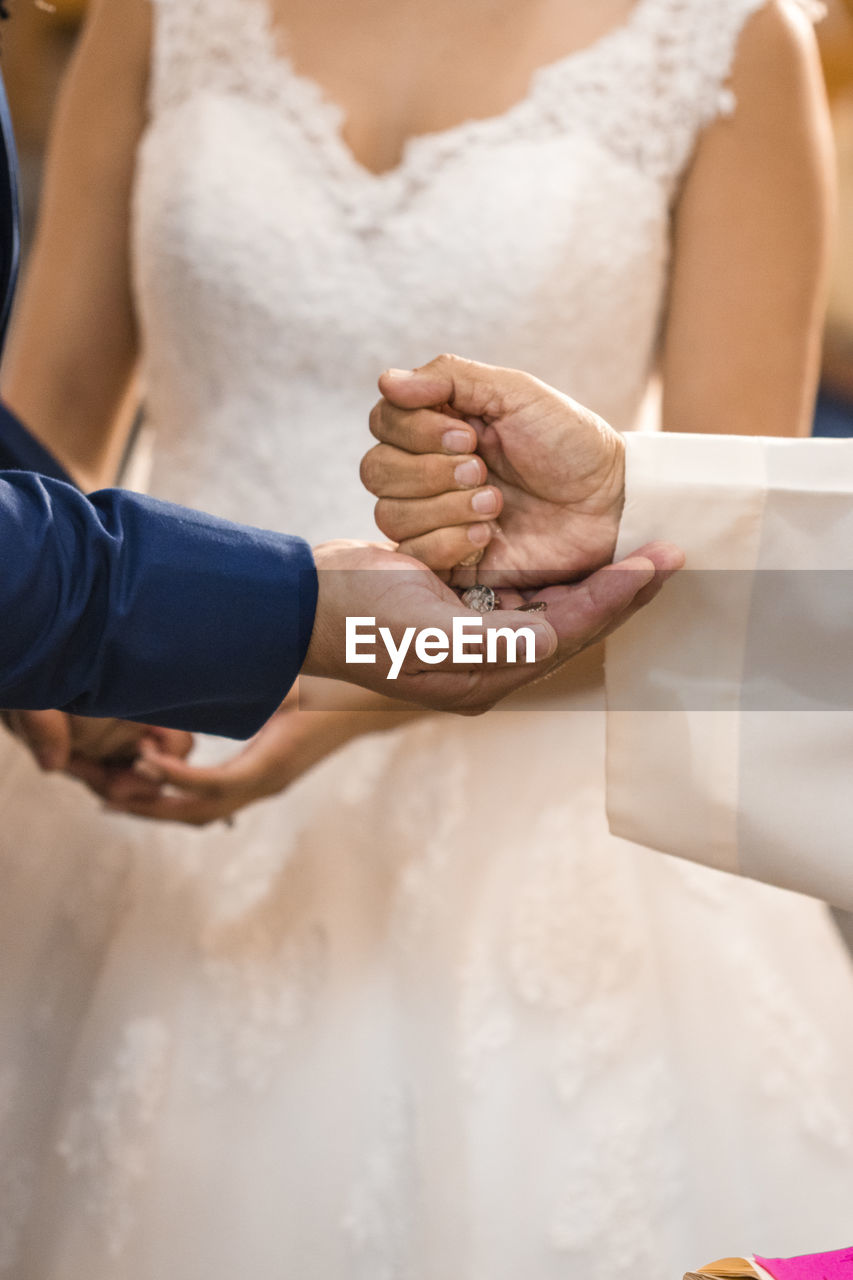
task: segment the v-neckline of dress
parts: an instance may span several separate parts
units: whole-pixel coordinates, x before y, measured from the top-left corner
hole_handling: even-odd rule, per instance
[[[339,175],[347,174],[364,185],[378,188],[397,187],[406,182],[410,173],[425,156],[443,156],[453,152],[461,141],[500,133],[531,110],[543,89],[553,80],[588,70],[636,34],[660,0],[636,0],[623,21],[613,26],[589,43],[537,68],[532,72],[524,94],[503,110],[481,117],[468,117],[442,129],[409,135],[404,141],[399,158],[394,165],[381,171],[375,171],[358,157],[346,137],[348,113],[313,74],[297,69],[287,46],[287,31],[275,18],[269,0],[252,0],[258,9],[270,74],[280,77],[283,91],[290,87],[306,109],[298,113],[311,141],[332,158]]]

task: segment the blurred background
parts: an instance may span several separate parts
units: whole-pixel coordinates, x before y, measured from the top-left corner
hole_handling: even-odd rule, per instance
[[[839,231],[825,339],[822,386],[815,417],[816,434],[853,436],[853,0],[828,0],[826,17],[818,28],[826,78],[833,111],[838,162],[840,201]],[[2,61],[21,154],[25,235],[25,245],[31,238],[37,206],[40,177],[53,104],[59,83],[85,12],[85,0],[12,0],[13,21],[2,27]]]

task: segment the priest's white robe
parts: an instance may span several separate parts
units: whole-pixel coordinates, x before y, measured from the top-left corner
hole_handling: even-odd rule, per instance
[[[837,906],[853,910],[853,441],[772,439],[648,433],[627,438],[626,500],[617,553],[622,554],[658,537],[678,543],[687,553],[687,567],[666,586],[660,597],[607,642],[606,673],[608,708],[607,798],[612,832],[659,850],[826,899]]]

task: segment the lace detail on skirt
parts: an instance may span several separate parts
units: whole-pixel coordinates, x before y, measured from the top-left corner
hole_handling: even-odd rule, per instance
[[[0,1074],[0,1275],[10,1274],[19,1257],[20,1239],[29,1209],[36,1180],[36,1161],[34,1155],[16,1153],[11,1140],[4,1140],[4,1134],[13,1132],[13,1121],[18,1101],[19,1083],[18,1072],[7,1066]]]
[[[143,1017],[127,1025],[111,1071],[92,1081],[87,1101],[71,1113],[57,1150],[71,1173],[87,1180],[89,1189],[83,1203],[107,1256],[116,1260],[123,1254],[135,1225],[135,1195],[148,1173],[150,1143],[155,1140],[161,1105],[167,1083],[170,1037],[161,1020]]]

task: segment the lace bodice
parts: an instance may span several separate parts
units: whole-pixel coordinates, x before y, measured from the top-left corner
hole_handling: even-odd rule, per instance
[[[383,367],[419,365],[443,349],[527,369],[566,390],[623,429],[634,423],[653,363],[667,281],[670,206],[700,131],[717,113],[733,109],[727,82],[739,32],[759,0],[638,0],[626,23],[584,49],[539,70],[522,100],[503,114],[412,139],[396,169],[377,177],[359,164],[342,137],[342,114],[313,81],[296,73],[271,26],[265,0],[157,0],[150,125],[142,146],[136,197],[135,253],[149,413],[159,432],[156,491],[243,519],[298,529],[311,538],[372,533],[371,502],[358,486],[357,463],[368,442],[366,420]]]

